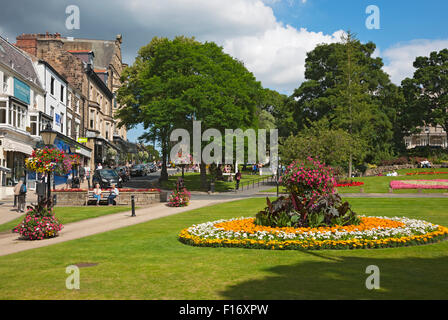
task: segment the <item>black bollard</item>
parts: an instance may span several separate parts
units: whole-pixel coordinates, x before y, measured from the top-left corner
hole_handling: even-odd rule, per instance
[[[134,195],[131,195],[131,203],[132,213],[131,217],[135,217],[136,216],[135,213],[135,202]]]

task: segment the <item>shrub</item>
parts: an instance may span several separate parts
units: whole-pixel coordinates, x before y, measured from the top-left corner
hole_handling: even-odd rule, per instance
[[[299,162],[295,161],[290,164],[281,178],[282,183],[290,194],[300,195],[303,198],[308,199],[327,194],[333,193],[334,191],[336,181],[334,177],[334,173],[332,168],[326,166],[313,158],[309,157],[306,162]]]
[[[290,193],[289,197],[280,197],[276,200],[272,202],[267,197],[267,207],[256,215],[255,223],[259,225],[274,227],[313,227],[338,225],[359,224],[360,221],[356,214],[350,209],[350,205],[346,202],[342,203],[341,198],[335,192],[335,186],[336,182],[333,174],[333,170],[316,160],[309,157],[307,163],[303,163],[293,162],[287,169],[282,179],[282,183]]]
[[[42,207],[38,205],[39,206],[29,206],[27,211],[25,217],[21,223],[13,229],[13,232],[20,234],[22,239],[29,240],[40,240],[55,237],[57,236],[59,231],[63,228],[63,225],[59,223],[58,219],[54,215],[53,208]]]
[[[183,190],[177,190],[177,189],[172,192],[169,197],[169,203],[168,205],[172,207],[178,207],[187,206],[189,203],[191,197],[191,193],[185,188],[181,189]]]

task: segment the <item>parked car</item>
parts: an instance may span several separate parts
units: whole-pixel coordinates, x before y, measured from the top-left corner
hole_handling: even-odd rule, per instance
[[[122,183],[123,181],[116,170],[112,169],[99,169],[97,170],[96,170],[92,178],[93,185],[100,184],[101,189],[102,188],[110,188],[114,183],[118,188],[122,188]]]
[[[147,170],[143,164],[137,164],[139,165],[135,165],[130,169],[130,173],[131,177],[134,176],[146,176],[147,174]]]
[[[129,181],[130,179],[130,175],[129,168],[125,166],[119,166],[121,167],[117,167],[116,170],[121,178],[122,178],[123,182]]]
[[[159,169],[157,167],[154,163],[150,163],[146,166],[148,166],[150,172],[155,172]]]

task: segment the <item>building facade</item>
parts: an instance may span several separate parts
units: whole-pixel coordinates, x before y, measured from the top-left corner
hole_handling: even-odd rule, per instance
[[[447,148],[448,146],[446,133],[444,129],[440,126],[426,126],[422,128],[420,133],[411,135],[405,138],[406,149],[411,149],[420,146],[430,146]]]
[[[7,188],[15,185],[21,178],[25,178],[25,158],[30,156],[35,146],[41,139],[39,135],[39,128],[40,124],[39,115],[45,108],[45,91],[39,79],[37,71],[33,62],[30,56],[24,52],[0,37],[0,168],[0,182],[2,186],[2,193],[12,193],[12,188]]]
[[[92,150],[91,158],[84,160],[92,169],[99,163],[113,160],[120,150],[114,143],[114,133],[116,129],[116,122],[113,117],[114,94],[109,88],[112,83],[107,73],[95,72],[95,52],[89,49],[81,50],[73,50],[65,45],[67,39],[63,38],[58,34],[50,34],[24,34],[18,37],[16,46],[45,61],[54,68],[59,75],[66,79],[68,86],[68,94],[66,107],[69,120],[68,136],[73,135],[79,138],[87,138],[86,147]]]

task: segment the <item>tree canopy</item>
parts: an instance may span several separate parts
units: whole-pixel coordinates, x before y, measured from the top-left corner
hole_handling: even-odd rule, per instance
[[[157,139],[161,143],[163,164],[162,180],[167,178],[165,164],[169,151],[169,135],[175,128],[182,128],[192,132],[193,120],[202,121],[202,130],[213,128],[223,131],[229,129],[256,127],[258,122],[256,112],[261,100],[262,86],[245,67],[243,63],[224,53],[222,48],[212,42],[200,43],[193,38],[177,37],[172,40],[155,37],[149,44],[141,48],[133,65],[124,70],[122,78],[123,86],[119,89],[118,98],[123,107],[117,112],[117,117],[121,119],[121,125],[131,127],[142,122],[146,131],[142,138],[149,140]],[[205,164],[201,173],[205,175]]]

